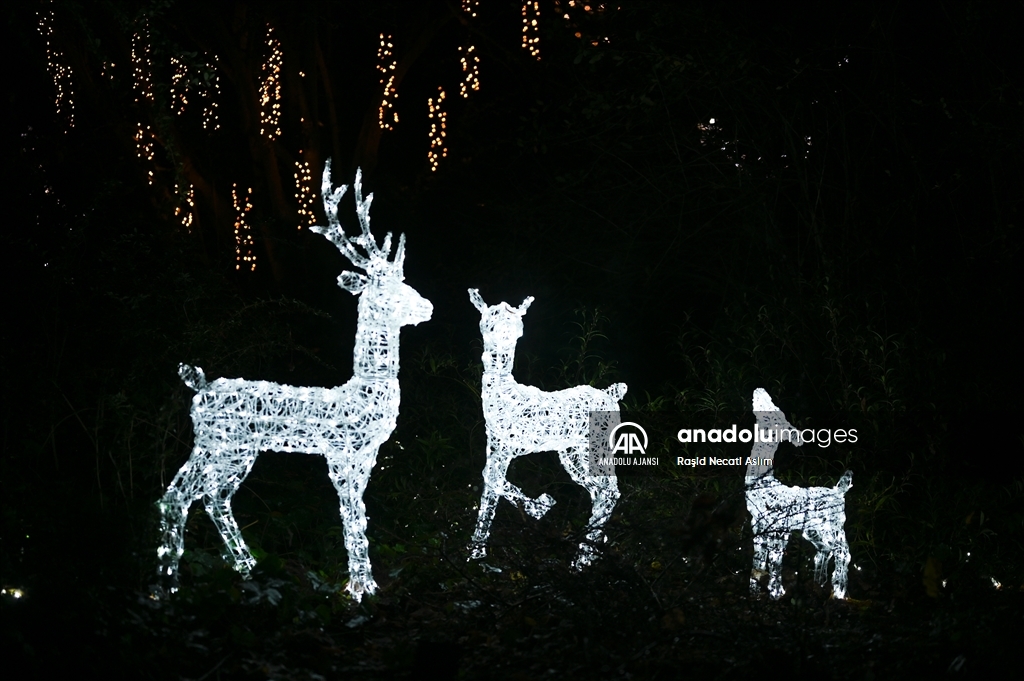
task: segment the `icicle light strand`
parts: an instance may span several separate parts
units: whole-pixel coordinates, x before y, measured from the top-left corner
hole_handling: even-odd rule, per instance
[[[480,90],[479,73],[479,56],[475,50],[475,46],[470,45],[465,51],[460,58],[463,73],[466,75],[460,85],[460,95],[464,98],[468,98],[470,91],[476,92]],[[459,46],[459,51],[463,53],[463,48]]]
[[[528,50],[530,55],[540,61],[540,50],[539,21],[540,13],[539,2],[527,2],[522,5],[523,32],[522,41],[522,47]]]
[[[280,122],[281,114],[281,81],[283,58],[280,41],[273,37],[273,28],[268,24],[266,44],[269,49],[269,57],[262,67],[264,75],[260,90],[260,102],[261,134],[271,141],[281,136]]]
[[[55,89],[55,105],[58,116],[66,118],[69,129],[74,127],[74,110],[72,76],[72,67],[63,63],[63,54],[55,48],[52,43],[54,14],[52,9],[43,14],[37,13],[39,19],[38,30],[45,40],[46,44],[47,69],[54,83]]]
[[[444,89],[439,87],[439,94],[437,98],[428,98],[428,118],[432,121],[429,136],[430,143],[428,154],[428,162],[430,163],[432,173],[438,169],[439,159],[447,157],[447,149],[445,145],[447,113],[441,108],[446,96]]]
[[[380,83],[382,87],[381,102],[379,109],[379,125],[381,129],[390,131],[394,129],[393,124],[398,124],[398,115],[394,108],[394,101],[397,97],[395,81],[397,62],[393,55],[393,49],[392,36],[381,33],[378,54],[377,70],[381,73]]]
[[[252,250],[254,245],[250,226],[246,219],[253,206],[250,201],[252,190],[248,188],[245,200],[239,201],[237,186],[233,184],[232,196],[236,217],[234,225],[234,231],[236,246],[236,270],[241,270],[244,265],[251,272],[255,271],[256,265],[256,257]]]
[[[313,209],[316,194],[313,188],[312,171],[308,162],[295,161],[296,170],[294,174],[296,187],[295,197],[298,203],[299,223],[297,229],[301,230],[304,226],[310,227],[315,225],[316,220]]]

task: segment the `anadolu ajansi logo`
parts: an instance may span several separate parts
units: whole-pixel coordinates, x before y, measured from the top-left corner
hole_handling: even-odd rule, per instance
[[[645,454],[648,443],[648,436],[644,428],[635,422],[622,422],[610,431],[608,442],[612,455],[619,454]],[[639,432],[626,431],[620,433],[619,431],[628,426]]]

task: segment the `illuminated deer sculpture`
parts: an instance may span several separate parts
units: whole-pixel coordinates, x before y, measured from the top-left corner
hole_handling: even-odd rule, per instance
[[[469,289],[470,300],[481,314],[480,327],[484,344],[482,398],[487,434],[487,459],[483,473],[484,483],[477,524],[471,544],[471,559],[486,557],[486,545],[498,500],[503,497],[539,520],[556,502],[547,493],[533,500],[506,479],[507,469],[514,458],[536,452],[557,451],[563,467],[573,480],[587,489],[593,503],[588,533],[573,564],[577,570],[591,563],[596,556],[594,545],[605,540],[602,528],[612,512],[620,495],[613,467],[604,475],[595,475],[589,464],[588,431],[592,412],[619,412],[618,402],[626,392],[626,384],[619,383],[603,390],[584,385],[555,392],[544,392],[537,388],[518,384],[512,375],[516,343],[523,333],[522,317],[533,300],[530,296],[516,309],[504,302],[488,307],[476,289]]]
[[[852,485],[852,471],[847,471],[833,488],[821,487],[804,488],[784,485],[774,478],[772,461],[779,442],[786,438],[796,446],[803,445],[799,431],[791,426],[765,390],[759,388],[754,391],[752,403],[758,430],[745,478],[747,508],[751,515],[754,540],[754,556],[750,585],[753,596],[759,593],[759,578],[768,574],[768,592],[772,599],[779,599],[785,592],[781,580],[782,559],[792,531],[797,531],[816,548],[815,576],[820,584],[826,583],[829,558],[834,558],[835,564],[832,580],[834,597],[845,598],[850,554],[845,532],[845,495]]]
[[[432,304],[403,282],[404,234],[400,237],[393,260],[389,260],[392,237],[388,232],[380,248],[370,231],[369,210],[373,194],[363,199],[359,171],[354,184],[357,213],[362,233],[348,238],[339,223],[337,210],[347,186],[332,190],[329,159],[323,174],[322,193],[330,227],[310,228],[328,239],[365,275],[346,271],[337,278],[341,288],[360,296],[354,356],[354,376],[343,386],[331,388],[287,386],[268,382],[221,378],[208,383],[200,368],[181,365],[178,371],[186,384],[197,392],[192,401],[191,416],[194,426],[194,450],[169,486],[160,503],[163,543],[158,552],[161,576],[175,585],[189,506],[200,497],[223,538],[236,570],[247,577],[255,563],[231,511],[231,499],[251,469],[259,453],[266,450],[320,454],[327,459],[329,474],[339,496],[349,567],[348,590],[356,601],[376,589],[367,552],[365,507],[362,498],[380,447],[393,433],[399,411],[399,327],[427,322],[432,314]]]

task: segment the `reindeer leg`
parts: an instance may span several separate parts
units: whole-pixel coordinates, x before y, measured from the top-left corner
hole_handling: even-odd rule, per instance
[[[379,587],[373,578],[368,553],[368,541],[366,535],[367,521],[363,497],[377,453],[364,450],[350,459],[346,457],[328,458],[330,477],[337,491],[340,501],[340,511],[344,527],[345,543],[349,560],[349,581],[347,589],[355,601],[360,601],[364,593],[373,594]]]
[[[588,523],[589,530],[584,541],[579,546],[579,552],[572,565],[573,570],[578,571],[591,564],[598,555],[595,547],[607,541],[602,528],[610,517],[620,496],[616,478],[611,476],[590,476],[586,470],[586,460],[582,453],[587,451],[586,447],[572,448],[559,452],[559,457],[563,467],[573,480],[585,488],[590,494],[592,501],[592,513]]]
[[[750,579],[750,587],[751,595],[757,597],[760,592],[760,579],[767,575],[768,546],[763,528],[756,521],[752,524],[753,536],[753,562]]]
[[[211,456],[221,459],[230,459],[235,465],[230,474],[219,479],[206,478],[203,498],[205,506],[216,526],[226,546],[228,555],[234,560],[234,567],[244,578],[248,578],[250,573],[256,562],[245,542],[231,508],[231,502],[234,495],[255,464],[256,455],[250,451],[233,451],[226,449],[218,452],[211,452]]]
[[[196,447],[188,460],[175,476],[158,505],[161,513],[160,529],[163,540],[158,550],[159,567],[158,574],[162,582],[168,582],[172,592],[177,590],[179,561],[183,553],[185,527],[189,506],[202,495],[202,467],[197,463],[205,459],[204,451]]]

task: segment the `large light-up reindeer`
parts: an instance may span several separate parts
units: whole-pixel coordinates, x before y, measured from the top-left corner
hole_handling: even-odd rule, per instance
[[[403,282],[404,234],[400,237],[393,260],[389,260],[392,238],[389,232],[379,248],[371,232],[369,212],[372,194],[363,199],[359,171],[353,185],[362,234],[348,238],[338,221],[338,204],[348,186],[332,189],[329,159],[324,170],[322,188],[324,205],[330,226],[310,228],[330,240],[365,275],[346,271],[337,278],[341,288],[360,296],[354,356],[354,376],[343,386],[332,388],[287,386],[268,382],[221,378],[208,383],[200,368],[181,365],[178,371],[186,384],[197,392],[192,401],[191,416],[194,426],[194,450],[161,499],[163,543],[158,552],[161,578],[176,586],[188,509],[192,502],[202,498],[206,509],[216,525],[238,572],[247,577],[255,564],[231,510],[231,499],[252,468],[259,453],[267,450],[325,455],[331,479],[339,496],[350,573],[347,589],[355,600],[376,590],[367,551],[365,507],[362,498],[380,447],[392,434],[399,411],[399,328],[430,320],[432,304]]]
[[[573,564],[577,570],[591,563],[596,556],[595,545],[604,541],[603,526],[610,516],[620,495],[613,467],[597,468],[589,459],[589,430],[592,412],[619,412],[619,402],[627,391],[626,384],[619,383],[603,390],[584,385],[555,392],[543,392],[537,388],[518,384],[512,374],[516,343],[523,333],[522,317],[534,299],[530,296],[516,309],[504,302],[488,307],[476,289],[469,289],[470,300],[481,314],[480,327],[484,344],[482,397],[487,436],[487,459],[483,473],[484,483],[477,524],[471,543],[471,559],[485,558],[491,523],[500,497],[520,506],[533,517],[539,520],[556,502],[547,493],[533,500],[506,479],[507,469],[513,459],[534,452],[557,451],[561,464],[574,481],[587,489],[593,503],[588,533]]]
[[[852,471],[846,471],[834,488],[820,487],[804,488],[784,485],[773,477],[773,461],[779,442],[787,440],[800,447],[803,443],[798,430],[792,427],[764,389],[754,390],[752,403],[758,430],[745,478],[747,508],[751,515],[754,540],[754,555],[750,585],[753,596],[759,593],[759,578],[768,574],[768,591],[772,599],[779,599],[785,592],[781,580],[782,559],[792,531],[797,531],[816,548],[815,577],[821,585],[826,583],[829,558],[835,558],[835,566],[832,579],[834,598],[845,598],[850,554],[845,532],[845,495],[852,485]]]

